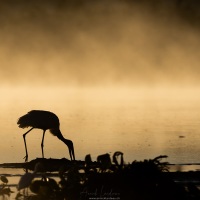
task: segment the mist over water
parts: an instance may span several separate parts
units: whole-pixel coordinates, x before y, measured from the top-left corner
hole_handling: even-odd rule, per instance
[[[0,53],[1,74],[0,77],[2,84],[17,85],[75,85],[124,85],[128,86],[143,85],[189,85],[194,85],[198,84],[199,62],[199,28],[195,22],[198,20],[197,11],[199,4],[195,1],[174,1],[135,1],[60,1],[33,1],[6,2],[1,4],[0,24],[1,28],[0,37],[1,42]],[[188,15],[188,9],[192,12]]]
[[[49,1],[28,1],[22,0],[18,2],[14,1],[2,1],[0,7],[0,63],[1,125],[1,136],[5,138],[2,147],[3,151],[11,153],[1,155],[1,161],[9,162],[22,160],[24,153],[22,134],[26,131],[17,127],[16,121],[22,115],[33,109],[50,110],[59,116],[63,133],[67,138],[74,140],[78,160],[84,158],[85,154],[91,153],[93,158],[102,153],[120,150],[124,152],[127,161],[138,159],[152,158],[161,154],[168,154],[171,162],[199,162],[198,154],[200,137],[199,130],[199,64],[200,59],[199,50],[200,41],[199,36],[200,28],[198,23],[200,6],[197,0],[170,1],[158,0],[108,1],[71,1],[67,0]],[[47,157],[67,157],[66,149],[56,138],[46,133],[45,150]],[[28,135],[27,139],[30,150],[30,158],[41,157],[40,147],[41,137],[40,131],[36,129],[36,132]],[[181,140],[178,136],[184,136]],[[16,157],[15,151],[19,152]]]
[[[75,148],[76,159],[83,160],[86,154],[91,154],[93,160],[96,160],[97,156],[104,153],[108,153],[112,156],[115,151],[123,151],[125,162],[131,162],[136,159],[140,160],[148,158],[153,158],[159,155],[169,155],[169,163],[199,163],[199,158],[200,124],[199,120],[200,116],[200,106],[199,102],[200,98],[197,94],[198,90],[185,89],[183,90],[157,90],[137,88],[95,88],[54,88],[53,90],[49,88],[33,88],[29,90],[15,87],[5,96],[2,97],[0,106],[1,112],[0,116],[1,124],[0,123],[2,141],[0,158],[2,162],[23,162],[23,158],[25,154],[22,134],[28,130],[18,128],[16,123],[18,118],[31,110],[36,109],[48,110],[56,113],[60,120],[60,128],[64,136],[69,139],[73,140]],[[66,146],[47,131],[44,144],[45,158],[69,158],[68,152]],[[42,130],[36,129],[27,134],[27,142],[30,160],[41,156],[41,148]],[[7,93],[1,89],[0,94]]]

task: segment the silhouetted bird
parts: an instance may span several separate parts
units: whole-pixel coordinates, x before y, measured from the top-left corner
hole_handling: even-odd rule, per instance
[[[30,185],[32,181],[35,177],[37,173],[40,169],[41,168],[43,167],[41,163],[37,163],[35,166],[34,171],[33,173],[28,173],[30,172],[25,173],[20,179],[17,187],[18,189],[19,190],[24,189],[28,187],[30,186],[28,185]]]
[[[44,144],[44,138],[46,130],[49,129],[52,134],[65,143],[68,147],[71,160],[75,160],[75,157],[73,143],[72,141],[64,138],[59,128],[59,124],[60,125],[58,117],[53,113],[48,111],[36,110],[32,110],[25,115],[19,118],[18,122],[16,123],[18,124],[20,128],[25,128],[30,127],[32,128],[25,133],[24,132],[23,136],[26,154],[25,159],[26,162],[28,159],[28,154],[26,142],[26,136],[29,132],[35,128],[42,129],[43,131],[43,135],[41,144],[42,154],[42,155],[44,159],[44,154],[43,150]]]

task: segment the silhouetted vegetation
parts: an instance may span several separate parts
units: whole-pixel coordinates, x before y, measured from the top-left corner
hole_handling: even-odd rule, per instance
[[[86,154],[85,161],[70,161],[64,164],[55,166],[59,167],[58,172],[58,179],[49,178],[48,172],[47,159],[40,159],[39,168],[37,163],[35,171],[29,174],[37,173],[37,176],[34,177],[27,187],[19,191],[16,197],[18,200],[22,199],[63,200],[76,200],[80,199],[84,200],[93,199],[112,199],[119,200],[123,199],[127,200],[131,199],[144,200],[148,199],[156,200],[160,199],[173,200],[181,199],[185,200],[196,199],[200,196],[199,188],[194,183],[186,184],[180,184],[174,181],[172,174],[168,170],[168,162],[162,162],[162,159],[168,156],[159,156],[155,158],[141,161],[135,161],[127,164],[124,162],[123,153],[118,151],[113,154],[112,159],[109,154],[104,154],[97,157],[97,161],[92,161],[91,156]],[[51,159],[54,163],[56,163],[55,160]],[[50,166],[50,170],[52,170],[52,166]],[[28,190],[28,192],[24,192],[24,190]]]
[[[9,186],[7,185],[9,181],[8,180],[5,176],[0,176],[1,183],[0,188],[0,196],[6,197],[4,196],[10,196],[12,192]]]

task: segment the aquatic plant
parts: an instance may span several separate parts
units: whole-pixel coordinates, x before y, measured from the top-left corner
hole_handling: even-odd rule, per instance
[[[7,195],[8,196],[10,196],[13,191],[11,191],[10,187],[7,185],[9,181],[8,180],[6,176],[2,175],[1,177],[0,175],[0,179],[2,183],[0,187],[0,195],[4,197]]]
[[[107,153],[106,154],[100,155],[97,157],[97,161],[99,164],[99,171],[102,172],[109,172],[110,169],[112,164],[111,161],[110,155]]]
[[[113,162],[114,162],[116,166],[121,166],[121,168],[124,164],[123,153],[119,151],[116,151],[113,155]],[[119,155],[121,157],[120,161],[120,165],[118,159]]]
[[[152,159],[146,159],[142,161],[134,161],[130,164],[125,164],[122,152],[116,151],[112,157],[112,162],[109,154],[103,154],[97,157],[97,161],[93,162],[90,155],[85,156],[85,164],[78,162],[69,162],[71,163],[60,166],[58,173],[60,181],[56,181],[51,178],[44,177],[40,180],[34,178],[29,186],[31,193],[32,199],[53,200],[63,200],[68,199],[72,200],[83,199],[89,199],[101,197],[105,199],[140,199],[144,200],[149,199],[160,200],[164,193],[164,199],[180,199],[179,197],[183,198],[185,194],[185,189],[179,187],[169,176],[168,178],[164,172],[168,172],[168,163],[161,160],[168,157],[162,155]],[[23,199],[19,195],[17,200]]]
[[[146,175],[150,175],[153,176],[161,172],[168,172],[168,162],[161,162],[161,159],[169,157],[165,155],[161,155],[157,157],[156,157],[153,159],[146,159],[143,161],[133,161],[130,167],[133,173]]]

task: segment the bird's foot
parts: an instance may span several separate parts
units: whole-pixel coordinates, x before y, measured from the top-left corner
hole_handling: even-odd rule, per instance
[[[22,159],[25,159],[25,162],[29,161],[28,160],[28,155],[27,155]]]

